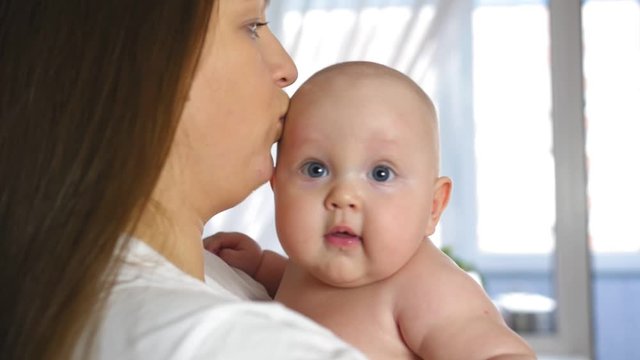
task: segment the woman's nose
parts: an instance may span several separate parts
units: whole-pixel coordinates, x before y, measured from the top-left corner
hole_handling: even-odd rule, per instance
[[[361,199],[359,194],[355,185],[344,181],[345,182],[336,183],[329,192],[325,200],[325,206],[327,210],[360,210],[361,206]]]
[[[266,54],[268,63],[272,72],[274,81],[279,87],[283,88],[292,84],[297,78],[298,74],[297,69],[292,59],[283,47],[277,38],[271,33],[272,44]]]

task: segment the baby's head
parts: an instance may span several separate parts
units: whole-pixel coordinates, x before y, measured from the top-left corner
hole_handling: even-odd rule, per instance
[[[272,183],[275,195],[277,231],[282,245],[292,262],[306,269],[319,279],[334,286],[347,287],[362,285],[384,279],[406,264],[426,237],[432,234],[448,199],[451,181],[438,175],[438,137],[436,113],[432,102],[417,84],[400,72],[379,64],[364,62],[349,62],[331,66],[318,72],[305,82],[293,96],[279,148],[275,174]]]

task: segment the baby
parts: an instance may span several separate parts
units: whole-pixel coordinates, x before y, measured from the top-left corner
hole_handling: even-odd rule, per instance
[[[289,260],[269,251],[262,251],[254,241],[241,234],[220,233],[206,240],[204,245],[233,266],[243,269],[264,285],[276,300],[322,324],[362,351],[371,359],[536,359],[530,347],[506,326],[497,310],[479,285],[460,269],[429,240],[447,204],[452,186],[449,178],[439,176],[439,148],[436,113],[432,102],[419,86],[402,73],[382,65],[366,62],[347,62],[328,67],[312,76],[293,96],[278,150],[276,169],[271,183],[275,196],[277,234]]]

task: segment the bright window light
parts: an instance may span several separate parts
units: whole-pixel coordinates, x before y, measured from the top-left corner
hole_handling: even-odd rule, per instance
[[[552,153],[552,136],[549,52],[548,10],[543,2],[538,4],[478,6],[473,13],[473,78],[478,210],[478,248],[480,252],[498,254],[546,254],[554,250],[555,196],[554,163]]]
[[[584,56],[588,169],[588,186],[590,205],[589,225],[591,248],[596,253],[638,252],[640,248],[640,231],[637,225],[640,202],[640,167],[638,157],[640,149],[640,4],[637,0],[587,1],[583,7]]]

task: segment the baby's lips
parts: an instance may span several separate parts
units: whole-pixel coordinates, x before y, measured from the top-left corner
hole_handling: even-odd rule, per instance
[[[345,225],[339,225],[331,228],[327,235],[340,236],[347,236],[358,237],[358,235],[349,227]]]
[[[362,243],[360,237],[353,235],[349,235],[342,233],[336,233],[334,234],[329,234],[325,235],[325,241],[329,244],[337,247],[342,249],[347,248],[353,247]]]
[[[347,248],[353,247],[358,245],[362,243],[362,238],[355,233],[350,227],[343,225],[338,226],[334,226],[324,237],[327,243],[342,249]]]

